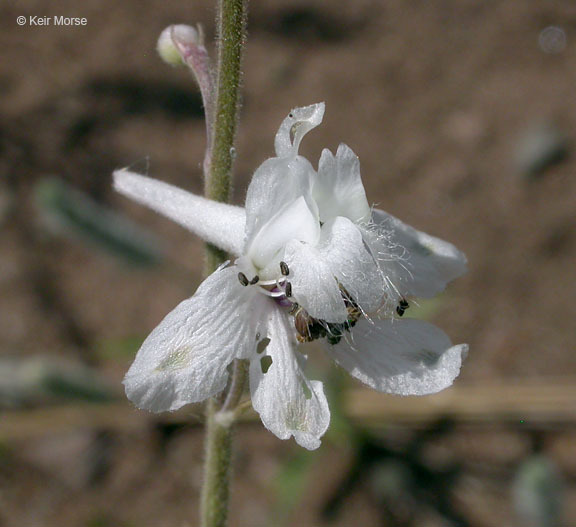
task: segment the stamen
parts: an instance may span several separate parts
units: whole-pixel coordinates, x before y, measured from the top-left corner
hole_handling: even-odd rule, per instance
[[[286,282],[285,289],[285,295],[288,299],[289,298],[292,296],[292,286],[290,282]]]
[[[289,268],[285,261],[281,261],[280,264],[280,269],[283,276],[288,276],[289,274]]]
[[[408,302],[405,298],[401,298],[396,308],[396,313],[397,311],[398,316],[402,317],[407,309],[410,307]]]
[[[249,285],[254,285],[259,282],[259,276],[257,275],[255,275],[253,279],[249,282],[251,284]]]
[[[250,283],[248,279],[244,273],[243,272],[239,272],[238,275],[239,282],[244,286],[246,286]]]

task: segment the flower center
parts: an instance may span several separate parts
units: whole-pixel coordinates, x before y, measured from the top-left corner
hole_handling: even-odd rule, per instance
[[[273,299],[280,306],[289,310],[289,314],[294,318],[294,324],[297,334],[297,340],[302,343],[324,338],[332,345],[339,343],[345,332],[349,331],[363,315],[362,310],[341,284],[339,285],[343,301],[348,313],[348,319],[342,323],[331,323],[311,317],[305,309],[292,299],[292,286],[289,280],[290,270],[287,264],[281,260],[280,265],[280,276],[274,279],[262,280],[256,275],[250,279],[242,272],[238,272],[238,279],[243,286],[258,285],[257,291]],[[405,301],[397,309],[408,308],[407,302]]]
[[[238,279],[243,286],[258,285],[258,292],[274,299],[283,307],[291,307],[294,303],[289,299],[292,295],[292,285],[288,280],[288,276],[290,272],[288,265],[282,261],[279,266],[281,275],[276,278],[268,280],[261,280],[257,274],[250,280],[243,271],[238,273]]]

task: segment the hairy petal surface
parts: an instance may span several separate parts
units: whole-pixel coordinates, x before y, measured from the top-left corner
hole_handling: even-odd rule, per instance
[[[143,343],[123,382],[129,399],[139,408],[155,412],[175,410],[186,404],[205,400],[224,389],[228,375],[226,368],[234,358],[248,358],[255,350],[257,321],[269,305],[269,301],[250,288],[242,287],[238,281],[236,267],[230,267],[215,272],[202,283],[194,296],[180,303],[154,330]]]
[[[280,309],[276,309],[269,315],[267,336],[270,340],[264,351],[251,360],[250,367],[250,388],[253,407],[258,412],[265,427],[281,439],[288,439],[293,436],[298,444],[310,450],[318,448],[321,443],[320,439],[327,429],[330,421],[330,414],[322,383],[318,381],[310,381],[305,377],[294,349],[295,345],[293,330],[289,325],[286,315]]]
[[[383,392],[402,395],[424,395],[438,392],[450,386],[459,373],[463,357],[466,355],[468,347],[464,344],[452,346],[450,339],[442,330],[427,322],[415,319],[392,319],[369,321],[362,319],[354,328],[352,333],[336,345],[327,347],[329,354],[353,376],[373,388]]]
[[[372,250],[376,254],[382,270],[401,295],[406,296],[429,298],[443,291],[448,283],[464,274],[467,269],[467,260],[464,254],[452,244],[417,230],[391,215],[379,210],[373,210],[373,220],[380,232],[365,232],[365,239]]]
[[[372,255],[366,249],[361,232],[358,227],[345,217],[336,217],[323,225],[320,243],[318,248],[322,258],[338,281],[346,290],[350,297],[366,312],[370,312],[379,308],[383,297],[387,292],[384,287],[384,282]]]
[[[115,170],[114,175],[114,188],[122,194],[152,209],[178,223],[193,232],[206,241],[225,251],[237,256],[241,254],[244,243],[244,234],[246,219],[246,214],[243,208],[213,201],[190,193],[169,184],[125,170]]]
[[[367,200],[360,173],[360,165],[359,160],[355,153],[345,144],[340,144],[335,157],[328,149],[323,150],[319,163],[318,175],[313,188],[313,195],[319,207],[320,221],[325,222],[338,216],[343,216],[356,223],[369,221],[371,210]]]
[[[305,308],[312,317],[331,323],[340,323],[347,320],[348,314],[341,292],[335,277],[330,267],[324,260],[320,251],[311,245],[293,240],[286,245],[284,260],[288,265],[290,270],[289,280],[292,285],[292,295],[296,302]]]

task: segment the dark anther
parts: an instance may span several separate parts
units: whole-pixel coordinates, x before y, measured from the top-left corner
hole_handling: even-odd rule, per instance
[[[396,311],[398,315],[398,316],[402,317],[407,309],[409,308],[409,304],[406,299],[402,298],[401,298],[397,307],[396,306]]]
[[[247,286],[250,283],[248,279],[244,273],[240,272],[239,271],[238,276],[239,281],[243,286]]]
[[[250,285],[255,285],[259,280],[259,276],[257,275],[256,274],[250,282],[249,281]]]
[[[285,295],[288,299],[289,298],[292,296],[292,286],[290,282],[287,282],[285,286]]]
[[[289,268],[285,261],[281,261],[280,264],[280,269],[283,276],[288,276],[289,274]]]
[[[299,304],[294,302],[289,312],[290,315],[295,315],[298,311],[300,308]]]

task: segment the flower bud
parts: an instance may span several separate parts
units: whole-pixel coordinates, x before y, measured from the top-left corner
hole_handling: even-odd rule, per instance
[[[161,58],[167,63],[173,66],[177,66],[186,64],[179,49],[175,43],[176,39],[181,42],[197,45],[201,45],[202,35],[196,28],[186,25],[181,24],[169,26],[163,30],[158,39],[157,46],[157,50]]]

